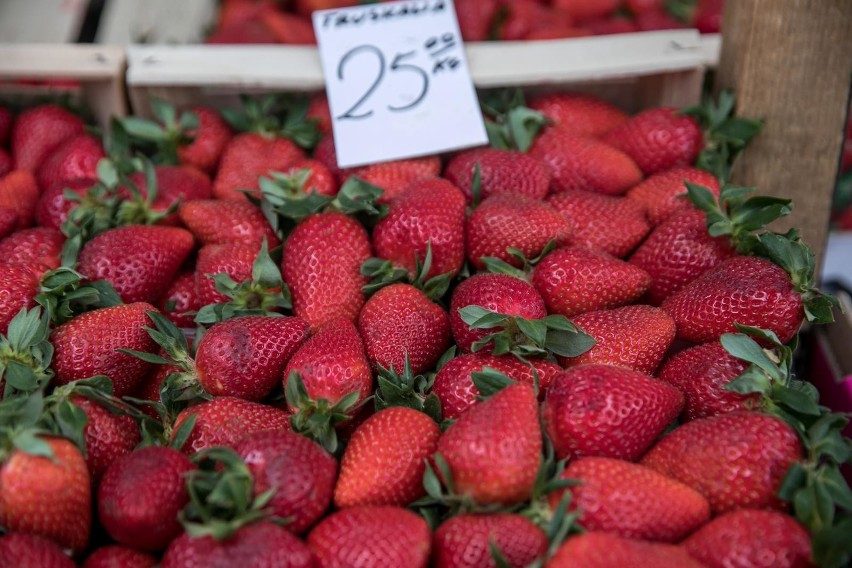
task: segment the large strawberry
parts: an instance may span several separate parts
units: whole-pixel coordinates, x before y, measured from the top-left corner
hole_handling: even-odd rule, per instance
[[[35,173],[49,154],[64,142],[72,137],[84,132],[84,123],[79,117],[56,105],[41,105],[29,109],[20,114],[15,122],[11,136],[11,147],[16,169],[24,170]]]
[[[19,231],[5,238],[0,241],[0,259],[9,263],[36,263],[50,269],[55,269],[59,267],[62,250],[66,238],[59,230],[45,227],[37,227]]]
[[[238,243],[248,245],[260,245],[265,238],[271,248],[278,246],[280,241],[259,208],[246,201],[195,200],[181,204],[179,210],[180,219],[195,236],[202,245]]]
[[[23,229],[31,225],[39,197],[39,189],[35,177],[26,170],[15,170],[0,178],[0,206],[13,210],[17,215],[17,229]]]
[[[541,113],[553,123],[555,128],[565,130],[582,136],[599,137],[604,135],[617,126],[628,120],[629,116],[624,112],[606,101],[589,95],[570,93],[553,93],[537,96],[530,101],[529,107]]]
[[[590,456],[610,457],[631,461],[637,461],[679,414],[683,406],[683,396],[678,390],[663,382],[630,370],[612,366],[592,364],[567,370],[555,377],[542,408],[542,416],[545,428],[559,458]]]
[[[99,161],[106,156],[100,140],[89,134],[80,134],[64,142],[49,154],[39,167],[37,171],[37,180],[41,189],[52,185],[78,179],[89,179],[97,177],[97,166]]]
[[[542,557],[546,553],[548,546],[547,538],[543,530],[528,519],[520,515],[504,513],[495,514],[465,514],[453,517],[441,524],[433,536],[433,547],[434,567],[439,568],[496,568],[497,564],[491,553],[492,547],[496,549],[509,566],[529,566]]]
[[[75,568],[75,563],[65,554],[60,546],[51,540],[37,535],[20,532],[13,532],[0,536],[0,568]]]
[[[678,211],[693,209],[693,205],[686,199],[687,191],[685,181],[700,185],[708,189],[714,196],[719,197],[720,187],[717,178],[711,173],[691,167],[677,167],[672,169],[663,171],[649,177],[628,191],[626,197],[643,205],[646,210],[648,219],[653,226],[658,225],[669,218]]]
[[[541,162],[521,152],[492,148],[479,148],[458,153],[447,165],[444,172],[444,177],[464,192],[467,203],[476,205],[480,201],[494,195],[508,194],[525,196],[536,199],[543,199],[549,191],[550,177],[548,172]],[[476,176],[477,169],[479,173],[478,180]]]
[[[705,523],[710,518],[710,507],[706,499],[698,492],[686,485],[641,465],[615,459],[599,457],[587,457],[571,461],[559,478],[576,480],[580,483],[567,489],[571,493],[570,508],[581,512],[578,521],[586,530],[608,532],[622,537],[665,542],[676,542]],[[549,499],[551,507],[555,509],[562,498],[564,491],[550,493]]]
[[[229,141],[223,153],[213,188],[214,195],[219,199],[245,199],[244,191],[258,190],[258,178],[270,171],[285,171],[298,160],[304,158],[304,152],[293,142],[286,138],[250,132],[236,135]]]
[[[107,545],[97,549],[87,557],[81,568],[154,568],[157,563],[157,558],[149,554],[126,547],[118,545]]]
[[[583,534],[569,538],[546,564],[546,568],[605,568],[635,566],[645,568],[703,568],[703,565],[690,557],[682,547],[624,538],[609,533],[599,532],[588,532]]]
[[[331,514],[318,524],[308,536],[307,543],[317,558],[319,566],[326,568],[345,568],[357,563],[366,566],[403,566],[413,568],[426,568],[429,559],[431,535],[426,522],[414,513],[401,508],[386,506],[368,506],[347,508]]]

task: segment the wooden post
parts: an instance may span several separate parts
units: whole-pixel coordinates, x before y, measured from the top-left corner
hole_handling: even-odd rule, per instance
[[[799,227],[805,240],[814,250],[820,268],[827,236],[831,202],[839,163],[852,78],[852,0],[728,0],[725,5],[722,49],[716,88],[734,88],[737,93],[738,112],[743,116],[763,118],[766,122],[763,132],[742,155],[733,172],[733,181],[741,185],[757,187],[763,193],[793,198],[794,214],[772,227],[776,230]]]

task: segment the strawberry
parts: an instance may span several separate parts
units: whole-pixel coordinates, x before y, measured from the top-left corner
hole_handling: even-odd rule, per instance
[[[728,240],[722,237],[713,237],[708,233],[705,214],[699,211],[683,211],[674,214],[656,227],[648,237],[630,257],[629,262],[645,270],[653,278],[646,299],[653,305],[660,305],[663,301],[709,269],[736,254]]]
[[[328,100],[325,92],[312,95],[309,100],[307,112],[307,118],[314,120],[320,133],[326,137],[332,136],[332,119]]]
[[[340,508],[371,505],[387,505],[406,506],[426,494],[423,484],[426,460],[435,452],[441,433],[436,423],[424,413],[406,407],[391,407],[380,411],[363,422],[353,433],[342,458],[340,473],[334,492],[334,504]]]
[[[153,201],[151,209],[155,212],[162,212],[181,203],[186,203],[197,200],[205,200],[212,197],[212,185],[209,177],[201,171],[191,166],[156,166],[154,170],[156,181],[156,196]],[[141,193],[144,197],[149,194],[144,172],[137,172],[130,175],[129,179]],[[168,224],[177,224],[177,216],[166,218]]]
[[[561,546],[547,564],[545,568],[605,568],[635,566],[645,568],[703,568],[702,564],[692,559],[682,547],[629,539],[602,532],[588,532],[570,538]]]
[[[777,418],[757,412],[733,412],[712,417],[694,420],[679,427],[663,438],[641,461],[644,465],[688,485],[703,494],[709,502],[715,515],[738,508],[765,508],[782,509],[783,505],[777,494],[782,481],[791,465],[802,458],[803,448],[798,436],[792,428]]]
[[[7,207],[0,206],[0,238],[5,238],[14,232],[18,223],[18,216],[14,209]]]
[[[530,520],[517,514],[497,513],[495,514],[465,514],[453,517],[441,524],[433,536],[433,555],[435,568],[496,568],[497,565],[490,552],[492,546],[498,550],[509,566],[529,566],[546,554],[548,543],[545,533]]]
[[[554,127],[579,135],[597,138],[602,136],[617,126],[626,121],[629,117],[626,113],[602,99],[588,95],[572,93],[555,93],[537,96],[530,101],[529,107],[541,113],[553,123]]]
[[[13,449],[0,462],[0,524],[9,532],[22,532],[43,536],[76,553],[83,551],[88,544],[91,525],[91,487],[89,473],[83,456],[78,448],[67,439],[51,437],[47,438],[37,438],[36,441],[44,444],[51,457],[30,454],[20,449]]]
[[[431,248],[432,258],[431,267],[425,278],[429,278],[449,273],[453,276],[459,272],[463,264],[465,247],[464,242],[465,201],[462,192],[446,180],[432,179],[413,183],[391,205],[387,216],[373,228],[372,242],[377,256],[387,260],[413,274],[418,258],[421,262],[426,258],[427,247]]]
[[[56,382],[63,385],[75,380],[102,374],[108,376],[113,382],[116,396],[121,397],[132,393],[150,369],[150,364],[130,355],[118,351],[118,349],[128,349],[149,353],[156,352],[157,345],[143,328],[152,324],[147,311],[155,309],[148,303],[133,303],[94,310],[83,314],[59,326],[53,331],[50,340],[54,347],[53,368],[56,374]]]
[[[549,312],[571,317],[584,312],[617,307],[635,301],[645,293],[651,282],[650,276],[641,269],[602,252],[578,246],[571,246],[551,252],[538,263],[532,275],[532,283],[546,303]]]
[[[0,146],[0,177],[3,177],[14,169],[13,162],[11,156],[6,152],[7,151]]]
[[[278,246],[280,241],[259,208],[250,203],[241,201],[196,200],[182,204],[179,209],[180,219],[199,241],[202,245],[238,243],[248,245],[259,245],[265,237],[271,249]]]
[[[412,372],[418,374],[432,368],[451,343],[451,334],[449,317],[443,308],[432,302],[423,292],[408,284],[394,284],[380,290],[367,301],[358,318],[358,328],[364,343],[367,356],[374,368],[382,367],[402,371],[407,359],[410,363]]]
[[[195,274],[191,272],[184,272],[177,275],[168,289],[160,299],[156,307],[177,326],[183,328],[190,328],[194,326],[194,315],[202,306],[196,286]]]
[[[175,441],[175,434],[179,432],[185,421],[194,415],[195,419],[194,426],[182,448],[183,453],[191,454],[208,447],[217,446],[232,446],[251,433],[268,430],[290,430],[289,414],[277,408],[232,397],[216,397],[211,400],[187,408],[179,414],[172,429],[171,442]]]
[[[0,146],[5,147],[9,138],[10,133],[11,133],[14,121],[14,117],[10,109],[4,106],[0,106]]]
[[[366,298],[361,288],[368,282],[360,272],[360,267],[372,255],[369,238],[365,230],[357,221],[337,212],[328,212],[310,216],[300,223],[286,241],[283,254],[282,273],[292,295],[293,313],[307,321],[314,330],[335,319],[343,317],[354,321],[364,304]]]
[[[747,410],[755,406],[759,398],[757,394],[745,395],[724,389],[725,385],[745,371],[747,364],[729,354],[719,342],[711,342],[681,351],[667,360],[659,371],[658,378],[676,387],[684,394],[685,404],[683,419],[688,421],[740,410]]]
[[[548,172],[541,162],[521,152],[491,148],[478,148],[461,152],[452,158],[444,170],[444,177],[462,191],[468,204],[478,204],[479,200],[501,194],[521,195],[536,199],[543,199],[549,191],[550,177]],[[474,177],[477,166],[480,174],[478,196],[474,195]]]
[[[81,396],[72,398],[72,403],[86,414],[87,422],[83,431],[86,447],[86,460],[93,487],[97,487],[103,475],[111,463],[125,455],[129,454],[142,440],[139,427],[134,419],[128,415],[115,412],[96,402]]]
[[[308,326],[302,319],[290,317],[244,316],[217,323],[208,330],[198,343],[195,359],[198,381],[206,392],[214,396],[234,397],[252,401],[260,401],[276,386],[289,360],[308,336]]]
[[[492,26],[500,8],[500,0],[457,0],[455,3],[456,15],[458,19],[462,37],[466,41],[484,41],[490,38]]]
[[[194,246],[192,234],[184,228],[132,225],[108,230],[94,237],[81,250],[78,259],[78,271],[92,280],[105,280],[111,284],[125,302],[156,302],[167,289]]]
[[[344,568],[357,563],[364,566],[404,566],[408,568],[425,568],[428,563],[431,545],[429,528],[424,520],[412,512],[401,508],[385,506],[349,507],[331,514],[318,524],[308,536],[307,543],[317,558],[318,564],[324,568]]]
[[[269,6],[261,12],[260,17],[261,22],[271,31],[276,40],[280,43],[292,45],[316,45],[316,39],[312,25],[309,20],[302,18],[298,16],[280,11],[277,7]]]
[[[289,176],[294,177],[300,172],[305,172],[305,176],[301,183],[301,191],[307,193],[315,192],[321,195],[332,196],[336,196],[339,188],[336,176],[321,162],[311,159],[303,159],[296,162],[288,171]]]
[[[116,545],[107,545],[99,548],[89,555],[81,568],[154,568],[157,563],[157,559],[153,556],[127,547]]]
[[[557,8],[565,11],[577,20],[581,20],[590,19],[607,16],[614,12],[619,6],[618,0],[553,0],[553,6]]]
[[[464,354],[447,361],[436,374],[431,391],[440,399],[443,419],[456,419],[477,402],[480,393],[473,381],[473,374],[483,372],[487,367],[503,374],[513,380],[533,385],[537,378],[539,391],[539,398],[543,398],[553,379],[562,369],[556,364],[546,360],[536,359],[526,363],[511,355],[495,356],[476,353],[477,354]]]
[[[678,390],[661,381],[631,370],[608,365],[588,364],[567,370],[555,376],[542,408],[542,416],[545,429],[559,459],[589,456],[596,456],[636,461],[681,412],[684,397]]]
[[[243,200],[247,198],[241,191],[258,191],[258,177],[272,171],[285,171],[298,160],[304,158],[304,152],[290,139],[278,137],[269,137],[253,132],[247,132],[236,136],[231,139],[223,152],[213,187],[214,196],[218,199],[232,199]]]
[[[98,516],[105,529],[115,541],[135,549],[155,552],[164,548],[181,533],[181,527],[177,517],[179,512],[191,500],[183,477],[195,467],[188,458],[177,451],[166,447],[145,447],[118,459],[108,468],[98,489]]]
[[[556,193],[569,190],[577,190],[590,191],[607,195],[621,195],[642,180],[642,172],[630,156],[609,143],[585,137],[557,128],[550,128],[535,140],[529,152],[531,156],[542,161],[551,173],[551,192]]]
[[[5,207],[14,210],[18,217],[17,224],[18,229],[26,228],[31,225],[39,198],[39,189],[35,177],[26,170],[14,170],[0,179],[0,207]]]
[[[620,460],[602,457],[587,457],[571,461],[559,478],[577,480],[581,483],[568,488],[571,494],[570,509],[580,511],[578,522],[588,531],[600,531],[614,534],[621,537],[664,542],[676,542],[702,525],[710,519],[710,507],[706,499],[698,492],[686,485],[656,472],[648,467]],[[563,490],[549,494],[550,507],[554,510],[562,498]]]
[[[19,231],[10,236],[0,240],[0,259],[9,263],[29,263],[40,264],[49,269],[55,269],[59,267],[62,250],[66,238],[59,230],[45,227],[38,227]]]
[[[43,189],[35,208],[34,218],[37,225],[43,227],[59,229],[68,217],[70,210],[77,206],[76,202],[70,200],[65,197],[66,190],[76,193],[82,199],[97,182],[93,179],[78,179],[66,182],[56,183]]]
[[[226,302],[230,299],[218,289],[213,276],[219,274],[225,274],[233,281],[238,283],[251,280],[253,263],[257,257],[258,251],[256,246],[237,243],[217,244],[203,246],[199,251],[196,263],[195,282],[199,304],[203,306],[218,303]]]
[[[215,109],[198,106],[188,108],[198,117],[198,126],[185,133],[193,140],[179,146],[177,152],[180,162],[192,166],[209,173],[215,170],[221,155],[233,134],[231,129],[227,123]]]
[[[392,202],[416,183],[438,177],[441,170],[440,158],[433,156],[431,157],[406,159],[374,164],[358,167],[348,171],[344,177],[343,182],[351,176],[355,176],[384,190],[378,203],[388,204]]]
[[[595,339],[595,346],[576,358],[560,358],[560,363],[567,367],[592,363],[620,366],[650,375],[654,373],[674,340],[676,331],[674,321],[661,309],[643,305],[632,305],[610,310],[586,312],[573,318],[574,323]]]
[[[796,334],[804,318],[802,296],[794,288],[789,276],[782,267],[762,258],[737,256],[726,260],[705,272],[666,298],[661,307],[676,321],[678,338],[697,343],[708,342],[718,339],[723,333],[735,331],[734,323],[757,327],[775,332],[782,342],[787,342]]]
[[[55,542],[35,534],[13,532],[0,536],[0,568],[74,568],[75,564]]]
[[[714,197],[718,198],[720,190],[719,182],[715,176],[705,171],[690,167],[677,167],[650,176],[627,192],[626,197],[642,204],[646,210],[648,219],[652,226],[656,226],[668,219],[676,212],[693,209],[692,204],[685,198],[687,194],[684,182],[688,181],[702,186],[710,190]]]
[[[608,196],[586,191],[565,191],[549,196],[546,202],[570,221],[573,227],[572,243],[605,252],[619,258],[624,258],[640,243],[650,230],[645,214],[645,210],[633,201],[622,197]]]
[[[779,568],[807,568],[812,566],[811,539],[806,530],[788,515],[770,511],[742,509],[727,513],[714,519],[694,533],[684,541],[683,546],[691,556],[709,568],[723,568],[729,566],[771,566]]]
[[[11,135],[11,147],[16,169],[25,170],[34,174],[46,158],[66,140],[83,133],[84,129],[84,123],[79,117],[56,105],[40,105],[29,109],[21,113],[15,122]]]
[[[40,280],[45,268],[38,264],[30,263],[0,263],[0,292],[0,334],[5,335],[12,320],[23,308],[32,308],[36,306],[35,298],[40,290]]]
[[[701,127],[695,118],[680,114],[676,109],[665,107],[648,109],[634,116],[608,133],[603,140],[631,157],[645,175],[655,174],[679,166],[687,166],[693,164],[703,148],[704,137]]]
[[[302,534],[324,515],[331,502],[337,471],[337,461],[320,446],[304,436],[285,431],[252,432],[235,445],[235,452],[244,459],[253,479],[253,493],[255,498],[271,489],[275,491],[267,506],[270,513],[289,522],[283,527],[295,534]]]
[[[327,134],[322,138],[314,149],[313,155],[313,159],[321,163],[341,182],[347,177],[349,173],[340,168],[337,162],[335,143],[332,134]]]
[[[703,34],[711,34],[720,32],[722,20],[724,0],[699,0],[692,18],[692,25],[696,28]]]
[[[446,463],[448,473],[442,473],[444,481],[453,492],[468,497],[478,504],[514,505],[530,497],[541,461],[542,444],[536,395],[529,384],[515,383],[501,390],[488,399],[472,407],[444,432],[438,443],[438,452]]]
[[[78,179],[89,179],[97,177],[97,163],[106,156],[101,141],[97,138],[89,134],[80,134],[64,142],[49,154],[39,167],[37,171],[37,180],[40,187],[45,188],[55,184]]]
[[[507,249],[515,248],[526,258],[534,258],[540,255],[547,245],[552,241],[557,247],[565,245],[571,240],[573,229],[571,222],[549,205],[533,198],[511,195],[495,195],[484,200],[473,212],[467,220],[466,231],[467,258],[475,269],[482,270],[486,267],[482,257],[494,257],[517,267],[523,264],[520,258]]]

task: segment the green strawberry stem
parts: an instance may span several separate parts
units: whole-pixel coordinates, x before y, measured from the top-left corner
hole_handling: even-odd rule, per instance
[[[291,140],[302,148],[311,149],[319,142],[321,135],[317,127],[316,120],[307,117],[309,99],[305,96],[291,96],[280,94],[269,94],[259,98],[253,98],[246,95],[241,95],[242,109],[222,109],[222,115],[236,130],[244,132],[254,132],[267,137],[283,137]]]
[[[378,258],[369,258],[361,267],[361,274],[370,278],[370,282],[362,288],[365,293],[369,295],[374,293],[380,289],[394,283],[406,282],[424,292],[427,297],[436,302],[440,301],[448,291],[452,278],[452,271],[432,278],[427,278],[432,266],[433,257],[430,239],[427,243],[425,255],[421,263],[419,255],[415,255],[415,270],[413,275],[406,270],[395,266],[391,261]]]
[[[182,111],[179,116],[174,106],[159,99],[151,99],[150,104],[152,112],[156,120],[133,116],[118,119],[118,123],[129,140],[130,145],[151,154],[155,161],[160,164],[175,165],[179,163],[178,150],[181,146],[191,143],[194,139],[188,132],[193,131],[199,127],[199,118],[197,114],[191,111]]]
[[[391,365],[389,369],[379,365],[374,403],[376,411],[399,406],[413,409],[424,413],[440,424],[442,416],[440,400],[435,393],[429,393],[434,382],[434,375],[415,375],[412,370],[407,352],[403,371],[400,375]]]
[[[549,124],[549,120],[542,114],[527,107],[523,93],[520,89],[497,91],[480,99],[482,109],[487,118],[485,124],[490,144],[494,148],[527,152],[540,132]]]
[[[354,391],[344,396],[337,403],[324,398],[312,399],[308,393],[300,374],[296,371],[291,371],[287,379],[285,387],[285,395],[288,405],[298,410],[289,418],[294,432],[304,435],[322,445],[328,452],[334,454],[339,450],[339,442],[336,427],[350,420],[356,412],[366,401],[358,403],[359,391]]]

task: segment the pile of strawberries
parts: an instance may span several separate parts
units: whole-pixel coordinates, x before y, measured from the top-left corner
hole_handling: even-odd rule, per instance
[[[467,41],[503,40],[508,41],[558,39],[633,32],[685,28],[696,28],[702,33],[719,33],[724,0],[454,0],[462,36]],[[205,42],[215,44],[316,44],[310,16],[314,10],[337,9],[369,3],[357,0],[223,0],[214,28]]]
[[[326,100],[272,96],[247,100],[241,111],[153,104],[154,119],[116,119],[108,137],[98,138],[74,113],[50,104],[0,116],[0,175],[0,385],[0,567],[191,567],[619,567],[841,567],[851,556],[852,494],[839,468],[850,461],[850,441],[840,433],[848,420],[820,405],[814,387],[793,375],[792,356],[802,322],[830,322],[832,299],[813,289],[813,255],[795,233],[767,233],[762,226],[790,212],[790,201],[762,196],[727,182],[732,160],[759,130],[760,122],[733,117],[734,98],[729,93],[696,109],[651,108],[633,116],[589,95],[549,94],[526,102],[520,93],[483,94],[491,147],[345,169],[337,166]]]

